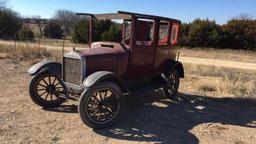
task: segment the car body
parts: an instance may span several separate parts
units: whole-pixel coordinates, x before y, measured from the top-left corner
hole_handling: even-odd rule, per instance
[[[115,14],[99,14],[95,15],[91,14],[79,13],[78,15],[89,17],[89,49],[75,50],[64,55],[62,64],[50,61],[43,61],[35,65],[29,69],[29,73],[33,78],[30,84],[30,95],[33,101],[37,104],[45,107],[58,106],[66,99],[80,99],[80,104],[78,109],[83,122],[88,126],[94,128],[100,128],[108,126],[118,119],[120,113],[124,103],[120,100],[123,99],[124,95],[148,87],[151,89],[163,87],[166,95],[173,98],[176,94],[179,86],[179,78],[184,78],[184,70],[182,64],[176,59],[177,55],[177,48],[179,44],[179,39],[181,24],[179,20],[163,17],[141,14],[120,11]],[[118,42],[104,42],[106,41],[93,42],[93,24],[95,20],[100,20],[102,19],[122,19],[120,26],[122,30],[122,41]],[[107,118],[97,118],[103,115],[103,111],[113,117],[113,110],[107,106],[106,102],[100,102],[99,98],[103,101],[102,94],[104,91],[105,88],[105,100],[115,94],[117,98],[109,98],[115,105],[117,113],[114,118],[107,120]],[[90,101],[96,102],[94,109],[100,108],[102,112],[96,113],[97,110],[90,116],[88,108]],[[45,89],[45,104],[36,89]],[[59,81],[58,85],[62,90],[57,89],[54,81]],[[56,96],[56,104],[52,98],[48,101],[48,97]],[[49,85],[40,83],[40,79],[44,83]],[[47,77],[42,79],[42,75]],[[92,117],[95,113],[95,118]],[[45,85],[40,87],[39,85]],[[98,122],[102,120],[104,122]],[[108,95],[108,93],[113,93]]]

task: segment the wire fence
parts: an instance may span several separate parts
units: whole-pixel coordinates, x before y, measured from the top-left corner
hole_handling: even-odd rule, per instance
[[[8,53],[12,58],[19,57],[23,59],[25,59],[31,57],[38,57],[45,58],[45,57],[53,59],[59,61],[61,60],[64,54],[72,49],[71,47],[75,47],[77,45],[72,43],[69,39],[50,39],[42,38],[38,38],[32,41],[30,40],[20,41],[13,39],[15,40],[0,40],[0,52],[4,53]]]

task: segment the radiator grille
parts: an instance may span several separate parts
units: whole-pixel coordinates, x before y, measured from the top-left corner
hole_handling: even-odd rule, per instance
[[[64,58],[64,68],[63,73],[64,71],[64,78],[63,76],[64,81],[72,84],[80,85],[82,82],[82,69],[81,60],[68,58]]]

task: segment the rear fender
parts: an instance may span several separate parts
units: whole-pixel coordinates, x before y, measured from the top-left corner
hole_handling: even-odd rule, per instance
[[[122,80],[117,77],[113,72],[103,71],[98,71],[100,72],[96,72],[88,76],[83,82],[83,86],[86,86],[84,87],[89,88],[100,83],[104,81],[109,81],[114,83],[118,85],[122,91],[124,93],[128,93],[128,90]]]
[[[51,61],[47,61],[46,60],[42,61],[34,65],[28,70],[28,74],[32,76],[33,76],[41,72],[45,72],[46,71],[55,75],[59,78],[61,79],[62,77],[62,65],[59,63]]]
[[[171,73],[175,70],[177,70],[179,74],[180,77],[183,78],[184,78],[184,68],[181,62],[173,60],[170,60],[166,61],[164,65],[163,72],[165,75],[169,75]]]

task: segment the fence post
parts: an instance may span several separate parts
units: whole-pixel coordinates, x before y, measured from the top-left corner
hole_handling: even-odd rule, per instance
[[[65,42],[65,38],[63,39],[62,48],[62,58],[64,56],[64,52]]]
[[[40,37],[38,37],[38,48],[41,53],[40,42]]]
[[[14,44],[14,48],[13,52],[17,51],[16,50],[17,44],[17,37],[15,33]]]

